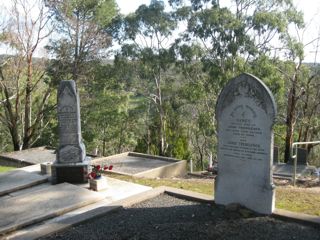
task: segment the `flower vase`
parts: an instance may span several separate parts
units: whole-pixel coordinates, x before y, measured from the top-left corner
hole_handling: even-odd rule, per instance
[[[105,177],[102,176],[96,179],[89,179],[90,190],[91,189],[95,191],[99,191],[103,190],[107,188],[107,182]]]

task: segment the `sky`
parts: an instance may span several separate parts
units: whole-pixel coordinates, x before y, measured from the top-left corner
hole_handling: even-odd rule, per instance
[[[308,26],[303,34],[300,31],[300,36],[304,35],[303,36],[303,42],[307,43],[316,38],[320,35],[320,0],[293,0],[294,4],[298,10],[302,10],[304,13],[305,21]],[[116,0],[117,3],[122,14],[127,14],[134,11],[142,4],[148,5],[151,0]],[[315,58],[315,50],[318,42],[320,47],[320,42],[315,41],[311,44],[305,47],[305,62],[314,62]],[[8,6],[10,3],[10,1],[4,0],[0,0],[0,6]],[[220,0],[220,5],[226,2],[230,2],[230,0]],[[0,54],[5,52],[0,44]],[[320,52],[317,57],[317,62],[320,62]],[[312,23],[308,25],[311,21]],[[42,44],[45,45],[45,43]]]
[[[300,32],[299,35],[303,38],[303,42],[306,44],[315,39],[319,36],[320,32],[320,0],[293,0],[295,6],[304,13],[305,22],[308,27],[304,33]],[[116,0],[122,14],[127,14],[134,11],[142,4],[148,5],[150,2],[150,0]],[[311,44],[305,47],[305,62],[314,62],[315,58],[315,51],[317,44],[317,40]],[[320,62],[320,52],[317,57],[317,62]],[[222,3],[226,0],[220,0],[220,4],[224,4]],[[320,41],[319,44],[320,47]]]

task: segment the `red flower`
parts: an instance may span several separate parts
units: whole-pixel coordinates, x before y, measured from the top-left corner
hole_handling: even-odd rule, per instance
[[[106,164],[104,167],[104,170],[107,170],[108,168],[108,166]]]
[[[98,171],[102,168],[101,167],[100,165],[97,165],[96,168]]]
[[[109,168],[109,170],[112,170],[113,166],[114,165],[110,165]]]
[[[90,175],[93,179],[95,179],[97,175],[95,172],[91,172]]]

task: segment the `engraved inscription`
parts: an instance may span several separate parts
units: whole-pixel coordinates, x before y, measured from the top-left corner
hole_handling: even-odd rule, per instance
[[[59,112],[58,116],[60,129],[62,130],[62,134],[67,133],[77,133],[77,117],[76,112]]]
[[[69,162],[67,163],[76,162],[83,162],[85,155],[85,148],[82,142],[81,136],[80,115],[80,109],[78,95],[77,95],[74,81],[61,81],[58,92],[58,112],[59,138],[59,147],[58,154],[59,158],[56,160],[59,162]]]
[[[229,140],[224,142],[220,148],[222,155],[230,158],[244,160],[263,160],[267,153],[266,149],[261,144],[256,141],[257,138],[261,138],[263,136],[263,132],[261,128],[256,124],[254,120],[257,116],[256,112],[250,107],[246,105],[236,105],[233,109],[230,115],[229,121],[223,130],[229,135],[233,137]]]

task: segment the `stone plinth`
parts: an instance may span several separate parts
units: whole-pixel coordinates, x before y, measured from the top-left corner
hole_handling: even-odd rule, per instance
[[[215,203],[226,205],[233,203],[238,203],[257,212],[265,214],[271,214],[274,209],[274,186],[272,180],[273,146],[273,126],[276,114],[276,106],[272,95],[270,91],[263,82],[251,75],[247,74],[243,74],[233,79],[224,87],[218,99],[216,110],[216,116],[218,124],[218,174],[215,186]]]
[[[102,176],[103,177],[101,177],[97,179],[89,179],[89,183],[90,189],[92,189],[94,191],[98,191],[105,190],[107,187],[107,180],[106,178]]]

